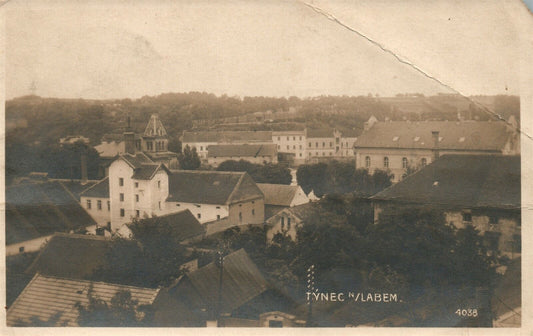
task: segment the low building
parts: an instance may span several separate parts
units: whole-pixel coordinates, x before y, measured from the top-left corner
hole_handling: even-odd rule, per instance
[[[290,238],[294,241],[296,241],[298,228],[305,224],[306,219],[313,216],[320,216],[319,206],[315,203],[308,203],[299,205],[281,210],[266,221],[267,231],[266,236],[269,243],[271,242],[276,234],[282,234]]]
[[[310,201],[300,186],[296,185],[271,184],[263,183],[258,183],[257,185],[265,197],[265,219],[268,219],[283,209],[307,203]]]
[[[41,246],[56,232],[71,232],[94,231],[96,227],[96,222],[82,207],[74,195],[59,181],[45,181],[41,183],[24,183],[6,188],[6,255],[12,255],[25,252],[32,252],[40,250]]]
[[[423,121],[419,122],[401,121],[376,122],[375,119],[368,123],[365,132],[357,138],[353,146],[356,160],[356,169],[361,168],[367,169],[372,173],[377,169],[389,171],[393,176],[393,183],[401,180],[409,169],[416,169],[431,163],[436,156],[448,154],[493,154],[516,155],[520,154],[520,147],[519,134],[515,128],[505,122],[495,121]]]
[[[7,311],[7,326],[11,327],[34,326],[42,326],[57,327],[61,326],[72,327],[79,326],[78,322],[79,312],[78,306],[88,307],[89,303],[89,291],[92,296],[101,300],[110,305],[113,297],[119,292],[129,292],[136,307],[152,304],[161,289],[146,288],[76,279],[65,278],[36,274],[23,291]],[[99,321],[94,321],[94,326],[99,326]]]
[[[272,132],[268,131],[195,131],[197,132],[189,131],[184,131],[181,139],[183,149],[187,146],[191,148],[195,148],[201,160],[207,161],[208,157],[208,149],[211,145],[232,144],[272,144]]]
[[[212,262],[191,272],[187,273],[173,286],[164,290],[154,304],[155,314],[154,318],[156,325],[164,327],[200,327],[212,325],[217,326],[257,326],[260,315],[267,312],[288,311],[293,308],[294,303],[286,297],[271,288],[255,264],[250,258],[243,248],[224,257],[221,262]]]
[[[521,250],[521,179],[520,156],[486,155],[446,155],[402,181],[386,189],[371,197],[374,207],[375,220],[379,221],[379,215],[385,208],[411,206],[421,206],[435,208],[443,211],[448,223],[460,228],[470,225],[474,226],[485,238],[488,247],[495,249],[512,258],[520,256]]]
[[[228,144],[226,145],[210,145],[208,150],[207,161],[210,166],[217,167],[221,163],[228,160],[233,160],[237,161],[242,160],[248,161],[255,164],[275,164],[278,162],[276,145],[272,144]]]

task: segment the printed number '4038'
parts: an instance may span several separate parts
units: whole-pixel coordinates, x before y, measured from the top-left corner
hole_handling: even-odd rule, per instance
[[[455,314],[461,317],[477,317],[478,315],[478,310],[476,309],[457,309],[455,312]]]

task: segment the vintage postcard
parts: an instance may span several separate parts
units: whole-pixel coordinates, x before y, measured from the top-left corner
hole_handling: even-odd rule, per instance
[[[285,328],[286,333],[330,332],[359,333],[525,334],[531,332],[530,289],[531,183],[530,157],[533,141],[532,13],[522,1],[321,1],[25,1],[11,0],[2,5],[4,84],[4,198],[5,247],[3,332],[12,335],[74,332],[117,333],[155,333],[163,327],[169,333],[210,333],[261,332],[262,328]]]

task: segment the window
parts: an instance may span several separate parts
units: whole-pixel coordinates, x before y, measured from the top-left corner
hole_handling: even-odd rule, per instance
[[[302,149],[302,145],[299,145],[299,149],[301,150]]]
[[[309,146],[310,147],[312,147],[312,143],[310,141]]]
[[[242,204],[239,204],[239,207],[242,207]]]
[[[136,217],[140,217],[140,210],[136,210]]]
[[[302,157],[302,153],[300,153],[299,156]]]
[[[255,209],[252,209],[252,215],[255,215]]]
[[[285,218],[283,217],[281,217],[281,228],[283,231],[285,224]]]
[[[242,222],[242,212],[239,212],[239,221]]]
[[[426,166],[427,164],[427,159],[426,158],[422,158],[421,160],[421,164],[422,166]]]
[[[287,146],[287,150],[289,150],[290,146],[288,144]]]
[[[197,216],[198,219],[201,219],[201,213],[198,213]]]
[[[255,204],[255,201],[250,202],[253,204]]]
[[[87,200],[86,204],[87,202],[87,209],[91,209],[91,200]]]
[[[110,201],[107,201],[107,210],[110,211]]]
[[[330,147],[333,147],[333,142],[330,142]]]
[[[221,207],[220,206],[216,206],[216,209],[220,209]]]
[[[25,246],[21,246],[20,248],[19,246],[19,253],[23,253],[25,248],[23,247]]]
[[[200,146],[200,151],[203,151],[203,146]]]
[[[120,193],[119,198],[122,203],[124,200],[124,194],[122,193]]]
[[[366,168],[370,168],[371,164],[371,160],[369,156],[366,156],[365,159],[365,166]]]
[[[322,152],[322,156],[325,156],[325,152]]]
[[[161,181],[157,181],[158,189],[162,188],[161,187]]]
[[[280,148],[280,145],[277,146],[279,151]]]
[[[294,137],[293,135],[293,141],[297,140],[296,139],[295,135]]]
[[[299,140],[302,140],[302,136],[299,136]]]
[[[289,216],[287,219],[287,229],[290,230],[291,226],[291,219]]]
[[[472,214],[469,212],[463,212],[462,217],[463,215],[463,221],[466,222],[472,222]]]
[[[217,220],[220,220],[220,215],[217,215]]]
[[[402,167],[403,169],[407,169],[408,165],[408,161],[406,157],[402,158]]]
[[[316,142],[315,145],[318,149],[318,142]]]
[[[323,142],[322,145],[323,149],[325,146],[325,142]]]
[[[329,154],[331,157],[333,153],[331,152]]]
[[[159,201],[158,204],[159,210],[163,209],[162,208],[161,201]]]
[[[287,136],[287,140],[289,140],[289,136]]]
[[[178,203],[177,204],[176,202],[176,206],[179,207],[182,205]]]
[[[101,200],[97,200],[97,208],[98,210],[102,210],[102,202]]]
[[[139,184],[138,182],[134,182],[136,183],[134,184],[135,188],[138,188]]]
[[[120,210],[120,217],[124,217],[125,215],[125,211],[122,207]]]
[[[293,149],[296,149],[296,145],[293,145]]]
[[[384,168],[389,168],[389,159],[388,157],[384,157],[384,163],[383,161]]]
[[[124,179],[123,178],[119,178],[119,186],[123,186],[124,184]]]
[[[277,140],[280,141],[280,137],[278,135]]]

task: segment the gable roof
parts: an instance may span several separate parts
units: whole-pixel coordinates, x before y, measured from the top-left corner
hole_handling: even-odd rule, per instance
[[[60,182],[54,181],[49,182],[21,184],[6,188],[6,244],[8,245],[50,235],[56,232],[68,232],[97,224],[83,208],[73,194],[68,191]]]
[[[266,291],[268,286],[266,281],[255,264],[250,258],[243,248],[224,257],[222,277],[223,288],[222,293],[222,312],[230,312],[241,306]],[[218,294],[220,271],[220,267],[213,262],[186,275],[197,292],[203,302],[209,306],[215,307],[218,299]]]
[[[56,233],[41,251],[34,261],[26,271],[26,274],[33,274],[38,272],[45,275],[82,279],[90,277],[94,271],[102,264],[107,251],[112,247],[112,240],[99,236],[71,234]]]
[[[439,150],[463,150],[500,151],[504,148],[509,138],[513,133],[504,122],[492,121],[468,121],[464,122],[438,121],[412,122],[395,121],[391,122],[377,122],[367,131],[362,134],[355,142],[354,147],[361,148],[403,148],[432,149],[434,145],[434,141],[432,135],[432,131],[438,131],[440,140],[439,145]]]
[[[273,144],[230,144],[228,145],[210,145],[208,148],[208,157],[252,157],[273,156],[277,156],[277,145]]]
[[[107,177],[98,182],[98,183],[84,190],[80,195],[82,197],[109,198],[110,197],[109,188],[109,178]]]
[[[174,228],[175,236],[179,241],[188,239],[202,235],[207,231],[200,223],[196,218],[188,209],[182,211],[175,213],[163,216],[141,219],[140,222],[141,225],[151,223],[158,222],[164,225],[170,226]]]
[[[396,184],[374,195],[371,199],[379,200],[438,205],[467,207],[489,207],[503,209],[519,209],[521,204],[521,179],[520,156],[484,155],[444,155],[433,163]]]
[[[251,177],[246,172],[229,172],[207,171],[189,171],[173,170],[169,176],[169,193],[168,202],[179,202],[205,204],[231,204],[236,202],[254,199],[264,196]]]
[[[134,173],[132,177],[133,179],[142,180],[150,180],[158,171],[162,169],[168,172],[169,172],[163,164],[141,164],[139,168],[134,168]]]
[[[265,142],[272,142],[272,131],[201,131],[195,132],[183,131],[182,142],[186,143],[203,142],[225,143],[240,142],[252,142],[256,141]]]
[[[138,305],[151,305],[159,293],[159,289],[155,289],[121,285],[108,283],[48,276],[37,273],[12,305],[7,312],[7,326],[15,326],[30,323],[36,318],[44,322],[56,318],[58,319],[54,326],[78,326],[77,319],[79,315],[77,304],[85,306],[89,305],[88,292],[92,288],[92,295],[110,304],[112,298],[118,291],[130,291],[132,300],[138,301]],[[98,326],[98,321],[95,321],[95,326]]]
[[[156,114],[152,114],[144,132],[144,136],[147,137],[157,137],[155,136],[166,137],[167,133],[158,115]]]
[[[70,180],[64,179],[48,179],[51,181],[58,181],[71,193],[75,196],[78,201],[80,200],[81,193],[85,190],[99,183],[99,181],[91,180],[84,181],[80,179],[74,179]]]
[[[142,168],[143,163],[144,164],[155,164],[147,155],[141,152],[137,152],[137,153],[133,155],[128,153],[122,154],[119,157],[119,159],[122,159],[127,163],[134,169]]]
[[[280,211],[278,211],[275,215],[271,217],[266,220],[266,224],[269,226],[275,225],[279,217],[285,215],[285,214],[290,215],[296,217],[299,221],[304,221],[308,218],[315,216],[324,216],[324,210],[323,212],[319,203],[313,202],[315,203],[307,203],[288,208],[285,208]]]
[[[300,186],[285,185],[281,184],[276,184],[258,183],[257,185],[265,197],[264,205],[271,205],[290,206]]]

